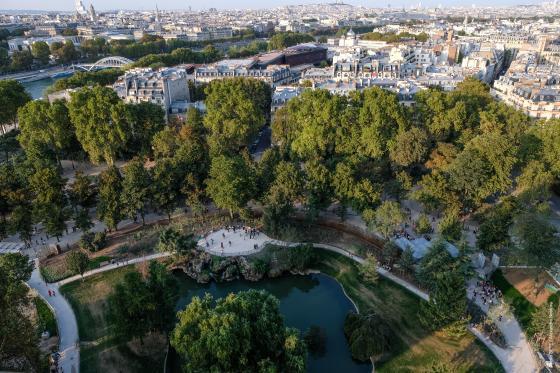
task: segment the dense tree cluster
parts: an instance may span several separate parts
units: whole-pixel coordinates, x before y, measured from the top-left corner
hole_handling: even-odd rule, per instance
[[[298,44],[315,41],[313,36],[305,33],[292,32],[290,31],[274,34],[270,39],[268,45],[268,50],[279,50]]]
[[[280,313],[278,299],[263,291],[250,290],[245,292],[233,293],[224,298],[214,300],[208,293],[204,298],[194,297],[186,308],[178,313],[178,322],[171,335],[171,344],[183,358],[185,371],[194,372],[304,372],[306,365],[306,346],[299,336],[299,331],[285,327],[283,318]]]
[[[152,261],[149,265],[147,278],[143,278],[140,272],[134,271],[126,274],[123,281],[117,284],[113,292],[108,298],[107,317],[109,321],[112,334],[117,337],[126,340],[133,338],[138,338],[142,341],[146,333],[157,332],[165,333],[172,329],[175,319],[175,308],[178,297],[178,286],[177,281],[164,265],[156,261]]]
[[[33,267],[27,256],[12,253],[0,255],[0,369],[10,369],[10,366],[3,365],[13,359],[24,362],[19,370],[40,371],[41,367],[40,354],[38,347],[39,339],[36,326],[31,318],[27,308],[30,304],[29,287],[23,283],[30,278]]]
[[[376,31],[372,31],[361,36],[361,39],[366,40],[380,41],[384,41],[388,43],[396,43],[404,39],[413,39],[421,42],[425,42],[429,39],[429,35],[424,32],[418,34],[414,34],[407,32],[401,32],[397,34],[392,32],[386,33],[381,33]]]

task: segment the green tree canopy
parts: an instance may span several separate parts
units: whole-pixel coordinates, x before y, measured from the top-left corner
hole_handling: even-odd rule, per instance
[[[118,169],[114,166],[111,166],[99,174],[99,201],[97,205],[97,213],[99,217],[107,226],[111,230],[116,229],[123,216],[123,209],[121,197],[122,191],[122,178]]]
[[[233,212],[240,211],[254,195],[255,181],[250,168],[241,156],[228,157],[223,155],[212,159],[208,180],[206,181],[208,194],[219,208],[228,209],[233,216]]]
[[[7,126],[14,124],[16,123],[18,109],[26,104],[31,98],[22,84],[14,80],[0,80],[0,125],[3,133],[7,133]]]
[[[84,88],[72,94],[72,98],[68,106],[71,120],[75,127],[77,139],[88,154],[92,162],[97,163],[103,159],[111,166],[114,162],[118,154],[124,149],[127,140],[129,125],[129,116],[125,105],[111,88],[96,86],[92,88]]]
[[[208,293],[204,298],[194,297],[186,308],[178,314],[179,320],[171,336],[171,344],[185,361],[183,369],[187,371],[200,372],[224,371],[235,372],[262,372],[267,371],[304,372],[306,363],[306,346],[299,338],[299,333],[294,330],[285,328],[283,319],[279,310],[279,301],[271,295],[263,291],[250,290],[229,295],[215,301]]]

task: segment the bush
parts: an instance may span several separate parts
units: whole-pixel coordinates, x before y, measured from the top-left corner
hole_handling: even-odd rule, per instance
[[[34,297],[34,303],[36,307],[38,318],[38,325],[40,332],[47,331],[49,332],[50,336],[56,336],[58,333],[58,331],[55,317],[53,313],[46,303],[39,297]]]
[[[416,222],[416,232],[419,234],[424,234],[431,233],[432,231],[432,227],[428,216],[424,214],[421,214]]]
[[[308,268],[313,265],[317,261],[317,257],[312,245],[306,244],[307,245],[302,245],[289,249],[288,259],[289,265],[292,270],[302,271]]]
[[[91,252],[95,252],[103,249],[106,245],[106,232],[99,232],[95,233],[89,232],[85,232],[82,236],[80,240],[80,247],[87,250]]]

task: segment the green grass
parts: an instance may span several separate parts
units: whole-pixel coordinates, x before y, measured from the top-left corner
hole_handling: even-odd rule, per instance
[[[39,330],[41,334],[44,331],[48,331],[51,336],[55,336],[58,335],[58,331],[57,326],[56,319],[52,311],[45,302],[44,300],[39,297],[34,297],[34,303],[37,311]]]
[[[87,270],[91,270],[99,268],[101,263],[104,262],[109,261],[112,259],[110,257],[106,256],[100,256],[90,260]]]
[[[392,357],[387,361],[376,364],[376,369],[382,372],[407,372],[432,371],[434,364],[443,364],[455,372],[503,372],[502,367],[492,354],[470,334],[457,338],[450,338],[440,333],[433,333],[420,326],[418,312],[421,300],[405,289],[387,280],[381,279],[376,286],[365,286],[359,278],[356,264],[349,259],[338,254],[317,249],[318,259],[317,269],[337,279],[343,286],[346,292],[355,302],[361,311],[373,309],[382,316],[395,332],[398,338],[397,347]],[[87,343],[82,347],[81,364],[84,372],[98,371],[103,368],[99,364],[100,356],[110,356],[106,360],[118,367],[129,359],[131,367],[143,359],[130,350],[126,344],[119,343],[108,336],[109,329],[103,313],[107,296],[128,271],[134,270],[133,265],[100,274],[62,286],[61,291],[70,302],[76,313],[81,341]],[[143,362],[140,367],[155,367],[149,363],[159,361],[159,357],[152,357],[149,361]],[[119,357],[117,361],[110,360],[115,356]]]
[[[399,340],[391,358],[386,361],[376,364],[376,370],[383,372],[407,372],[432,371],[434,364],[443,364],[455,372],[504,372],[498,360],[470,333],[458,338],[448,337],[440,332],[431,332],[421,326],[418,316],[419,305],[423,301],[405,289],[389,281],[381,278],[375,286],[364,285],[359,276],[357,266],[352,260],[332,252],[319,251],[319,264],[317,269],[335,278],[341,283],[349,297],[354,300],[361,312],[366,312],[370,309],[375,310],[389,325],[395,333]]]
[[[492,280],[494,284],[502,292],[505,301],[510,304],[512,311],[525,331],[530,325],[533,315],[537,308],[537,307],[527,300],[514,286],[510,284],[504,276],[501,270],[496,270],[492,276]]]

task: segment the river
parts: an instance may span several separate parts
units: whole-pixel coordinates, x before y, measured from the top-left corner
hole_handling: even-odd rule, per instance
[[[61,78],[46,78],[48,79],[43,79],[35,81],[22,83],[26,90],[31,96],[34,99],[38,99],[43,97],[43,94],[46,89],[53,84],[57,80]]]
[[[371,364],[362,364],[352,360],[351,355],[343,331],[344,320],[348,312],[354,310],[353,304],[345,295],[339,283],[331,277],[321,274],[315,274],[304,276],[288,276],[275,279],[266,279],[256,283],[245,281],[239,281],[223,283],[198,284],[182,273],[177,275],[180,281],[180,291],[181,297],[178,303],[178,309],[183,309],[190,301],[193,296],[202,296],[206,293],[210,293],[216,298],[220,298],[232,293],[251,289],[266,290],[278,298],[280,302],[280,311],[284,317],[286,326],[298,328],[303,333],[313,325],[317,325],[325,330],[327,336],[326,347],[326,353],[320,357],[308,357],[307,371],[312,373],[329,372],[362,373],[371,372]],[[175,369],[167,370],[174,372],[179,370]]]

